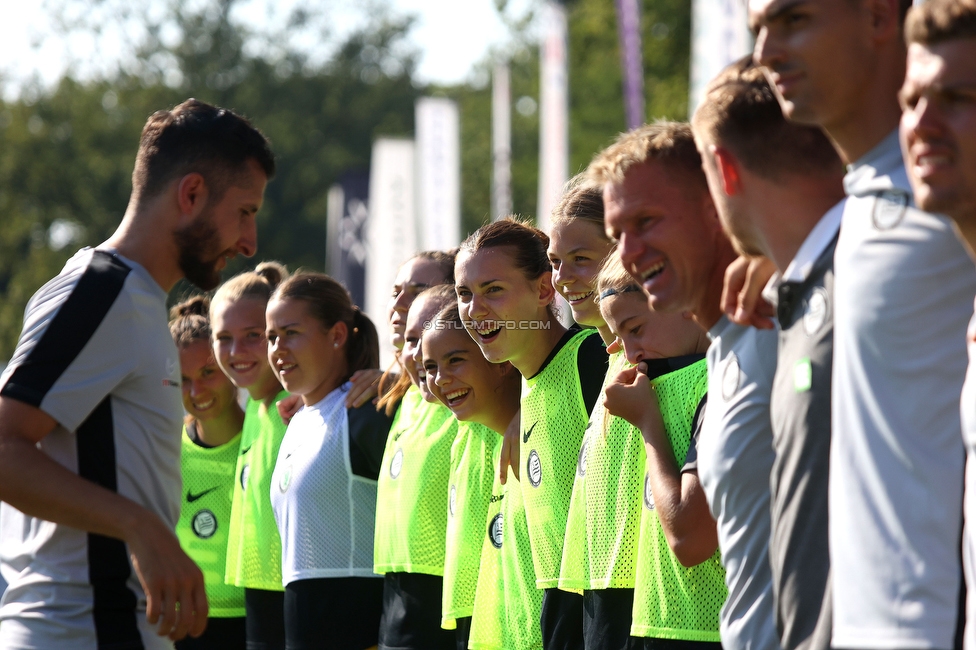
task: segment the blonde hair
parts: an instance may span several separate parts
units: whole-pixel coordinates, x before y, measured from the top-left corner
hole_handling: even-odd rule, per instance
[[[604,207],[602,195],[602,187],[590,181],[585,172],[576,175],[565,184],[561,198],[552,210],[551,221],[552,225],[578,220],[586,221],[599,227],[602,237],[606,238],[604,227]]]
[[[707,184],[701,165],[701,159],[689,124],[669,121],[657,121],[619,135],[615,142],[596,155],[587,168],[586,175],[590,182],[602,187],[607,184],[620,184],[631,167],[651,161],[660,162],[670,170],[683,173],[707,193]]]
[[[619,256],[615,251],[611,251],[605,259],[598,274],[596,285],[597,297],[597,302],[602,303],[604,299],[608,298],[614,295],[636,291],[642,291],[640,286],[633,277],[624,267]]]
[[[288,278],[288,269],[278,262],[270,261],[259,263],[254,270],[241,273],[231,278],[218,288],[210,303],[210,317],[213,318],[214,310],[216,305],[223,302],[234,303],[244,298],[252,298],[261,300],[266,304],[274,291],[281,282]]]

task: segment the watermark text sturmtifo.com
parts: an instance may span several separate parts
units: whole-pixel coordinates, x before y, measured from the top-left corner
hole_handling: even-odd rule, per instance
[[[424,321],[423,326],[425,330],[469,329],[474,330],[488,331],[502,328],[514,330],[550,330],[552,321],[530,320],[487,320],[479,321],[469,320],[458,322],[451,320],[439,320],[431,321]]]

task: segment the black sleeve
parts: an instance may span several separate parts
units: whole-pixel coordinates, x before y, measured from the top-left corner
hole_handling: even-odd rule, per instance
[[[580,345],[577,356],[578,372],[583,399],[587,413],[591,413],[601,394],[603,385],[609,366],[609,357],[602,339],[597,333],[586,338]]]
[[[703,423],[707,398],[707,392],[699,403],[692,421],[692,434],[691,443],[683,466],[680,472],[698,471],[698,452],[697,447]]]
[[[347,409],[349,432],[350,463],[353,473],[359,476],[373,480],[378,478],[388,435],[394,418],[386,416],[385,410],[378,411],[370,401],[360,407]]]

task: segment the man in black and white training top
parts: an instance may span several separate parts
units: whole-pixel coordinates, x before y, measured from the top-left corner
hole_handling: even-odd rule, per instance
[[[169,111],[153,113],[144,128],[134,168],[132,197],[117,232],[97,248],[80,250],[28,303],[22,334],[11,362],[0,377],[0,497],[1,501],[0,568],[9,585],[0,607],[0,649],[171,648],[171,640],[203,632],[208,611],[201,571],[181,550],[173,531],[180,510],[180,434],[183,415],[178,354],[167,329],[166,296],[183,276],[205,290],[215,287],[227,258],[256,253],[255,217],[275,165],[266,139],[245,120],[231,112],[191,99]]]

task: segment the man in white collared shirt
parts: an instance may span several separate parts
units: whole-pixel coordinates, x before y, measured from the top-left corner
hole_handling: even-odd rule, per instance
[[[824,128],[849,167],[843,183],[848,197],[835,253],[833,390],[829,490],[829,537],[833,606],[832,647],[851,650],[944,649],[956,647],[960,640],[962,569],[960,549],[964,453],[960,432],[959,395],[966,369],[965,334],[976,292],[976,270],[947,218],[915,207],[898,141],[898,92],[904,80],[906,53],[902,25],[911,0],[749,0],[749,21],[757,36],[754,58],[763,66],[787,119]]]
[[[843,169],[835,150],[820,129],[789,124],[761,71],[749,59],[732,64],[709,87],[692,123],[711,192],[726,230],[740,254],[768,256],[784,274],[777,287],[779,324],[778,365],[773,379],[770,407],[775,457],[770,478],[771,500],[771,528],[769,552],[777,630],[783,650],[830,648],[829,558],[827,551],[827,514],[833,324],[832,312],[833,254],[844,204]]]

